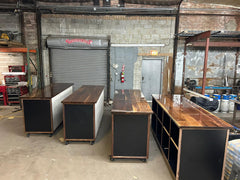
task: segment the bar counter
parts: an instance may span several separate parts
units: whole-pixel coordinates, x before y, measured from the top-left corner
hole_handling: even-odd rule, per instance
[[[184,97],[177,95],[170,95],[166,96],[160,95],[152,95],[152,107],[153,111],[152,120],[152,131],[155,139],[164,157],[173,176],[177,180],[208,180],[219,179],[223,180],[224,168],[227,144],[228,140],[229,132],[232,126]]]
[[[117,90],[114,97],[114,101],[112,111],[112,150],[110,160],[113,160],[117,158],[132,158],[141,159],[145,162],[148,158],[149,154],[149,140],[150,122],[150,118],[152,111],[149,105],[145,99],[141,94],[141,90]]]
[[[51,136],[59,125],[60,125],[63,119],[62,116],[62,106],[61,101],[71,94],[73,90],[73,83],[55,83],[57,84],[52,84],[41,89],[35,89],[30,93],[27,94],[20,97],[21,99],[24,115],[24,122],[25,132],[28,136],[32,133],[47,133]]]
[[[67,144],[71,141],[89,141],[92,145],[95,141],[101,122],[103,114],[104,108],[104,86],[98,86],[84,85],[67,98],[62,102],[64,110],[63,113],[64,121],[64,134],[65,144]]]

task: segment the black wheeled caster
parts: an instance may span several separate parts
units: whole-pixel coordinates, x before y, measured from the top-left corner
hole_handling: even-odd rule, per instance
[[[95,142],[96,141],[90,141],[90,145],[93,145]]]
[[[30,137],[30,133],[28,133],[27,132],[26,137]]]
[[[110,156],[110,161],[114,161],[115,159],[111,157]]]
[[[50,132],[49,137],[52,137],[54,135],[51,133]]]
[[[65,145],[68,145],[69,143],[69,141],[65,141]]]
[[[147,162],[147,159],[141,159],[142,162]]]

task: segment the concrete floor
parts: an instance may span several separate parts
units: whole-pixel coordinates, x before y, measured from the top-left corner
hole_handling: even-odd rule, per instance
[[[139,160],[116,160],[112,163],[109,159],[111,148],[111,115],[109,106],[105,110],[102,122],[97,139],[94,145],[87,143],[77,142],[66,145],[62,142],[63,134],[63,130],[61,129],[56,132],[52,138],[47,135],[31,135],[29,138],[24,135],[23,115],[22,111],[14,112],[18,107],[12,106],[8,107],[0,106],[0,180],[51,180],[55,179],[62,180],[64,179],[69,180],[173,180],[165,162],[151,134],[150,139],[150,151],[148,161],[145,163]]]

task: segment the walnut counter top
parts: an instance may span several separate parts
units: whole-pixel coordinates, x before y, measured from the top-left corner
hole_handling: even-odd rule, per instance
[[[63,101],[62,103],[65,104],[92,104],[96,103],[99,98],[99,97],[104,89],[104,86],[85,85],[83,85],[76,91],[71,95],[64,100]]]
[[[56,83],[49,85],[41,89],[33,89],[32,93],[24,94],[26,95],[21,96],[21,99],[50,99],[55,96],[57,95],[66,89],[74,85],[72,84],[74,83]]]
[[[153,97],[156,101],[165,111],[171,117],[178,127],[183,128],[232,128],[232,126],[226,122],[204,109],[180,95],[169,95],[165,96],[161,95],[152,95]]]
[[[141,96],[141,91],[139,90],[130,90],[126,89],[124,90],[116,90],[115,96],[114,97],[114,101],[112,111],[112,113],[127,113],[152,114],[152,111],[149,105],[145,99],[145,98]]]

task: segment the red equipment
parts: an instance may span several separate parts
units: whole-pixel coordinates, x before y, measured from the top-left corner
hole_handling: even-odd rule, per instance
[[[6,105],[8,104],[8,98],[6,88],[6,86],[0,86],[0,92],[1,96],[0,94],[0,100],[3,100],[5,106]]]
[[[120,77],[121,83],[124,83],[125,79],[124,77],[125,71],[124,73],[125,67],[125,65],[123,65],[122,68],[122,72],[120,73]]]
[[[11,105],[13,103],[20,103],[20,101],[19,97],[29,92],[27,86],[22,86],[17,84],[22,81],[26,81],[27,79],[25,75],[5,75],[4,78],[6,86],[5,88],[7,99],[7,104]],[[9,72],[25,72],[25,66],[8,66]]]
[[[8,66],[9,72],[25,72],[25,66]]]

